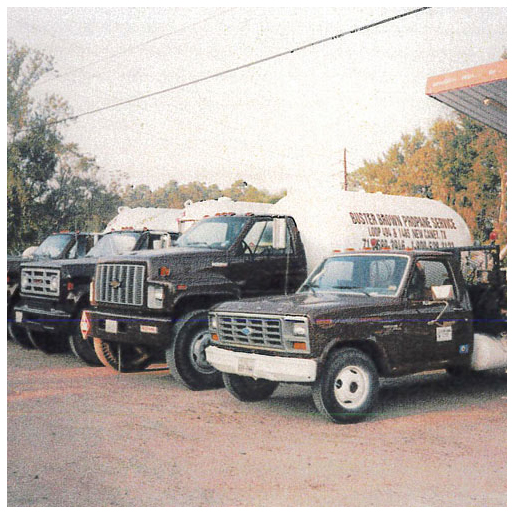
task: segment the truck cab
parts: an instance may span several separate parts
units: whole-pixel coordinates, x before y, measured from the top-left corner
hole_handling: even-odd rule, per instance
[[[31,346],[25,331],[13,322],[15,304],[19,301],[20,295],[20,270],[22,262],[30,262],[46,260],[75,259],[84,257],[100,238],[100,234],[92,233],[62,231],[62,232],[51,234],[32,252],[30,257],[18,256],[9,256],[7,260],[7,291],[8,321],[8,332],[12,339],[19,344],[26,347]]]
[[[91,365],[101,365],[93,350],[92,341],[82,341],[79,330],[79,321],[82,310],[89,305],[89,288],[97,260],[102,256],[119,254],[161,246],[163,240],[171,240],[176,235],[160,231],[135,230],[130,229],[114,231],[102,235],[98,242],[82,258],[67,258],[51,260],[33,260],[21,263],[20,284],[20,300],[14,308],[14,319],[17,329],[23,330],[33,346],[49,353],[67,349],[70,345],[75,354],[85,362]]]
[[[379,376],[390,377],[443,368],[453,371],[470,369],[473,365],[474,343],[474,315],[468,287],[461,272],[457,249],[449,251],[362,251],[341,253],[324,260],[311,274],[295,294],[285,298],[271,297],[219,304],[209,315],[212,344],[206,348],[206,360],[222,372],[225,385],[232,394],[243,401],[253,401],[269,397],[280,382],[293,382],[311,385],[316,406],[329,419],[336,422],[355,420],[370,412],[376,400]]]
[[[165,356],[172,374],[190,389],[203,389],[221,384],[221,374],[206,362],[204,349],[209,340],[207,317],[208,309],[223,300],[261,296],[268,293],[283,294],[295,291],[306,277],[306,260],[302,242],[293,218],[287,216],[226,213],[202,219],[178,239],[175,246],[161,251],[145,252],[121,257],[100,259],[97,265],[93,287],[94,307],[83,314],[83,337],[94,337],[96,353],[105,364],[119,371],[142,369]]]

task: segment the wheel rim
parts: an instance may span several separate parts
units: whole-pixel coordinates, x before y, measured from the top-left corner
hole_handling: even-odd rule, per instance
[[[360,408],[368,398],[370,387],[370,379],[368,374],[358,366],[347,366],[339,371],[334,380],[334,394],[337,401],[341,406],[348,410],[352,410]]]
[[[193,366],[198,372],[205,374],[210,374],[216,372],[215,368],[214,368],[207,362],[205,350],[207,346],[211,343],[209,331],[205,330],[198,333],[194,338],[190,347],[190,359]]]

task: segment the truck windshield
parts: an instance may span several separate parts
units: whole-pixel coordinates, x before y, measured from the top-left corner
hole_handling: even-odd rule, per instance
[[[86,257],[101,257],[122,254],[127,252],[133,250],[140,237],[141,233],[128,231],[126,232],[114,232],[104,235],[92,249],[87,253]]]
[[[58,257],[64,250],[70,242],[74,237],[74,234],[55,234],[48,237],[44,240],[38,248],[34,251],[33,256],[35,258],[50,258],[54,259]]]
[[[244,218],[224,217],[208,218],[196,224],[191,228],[177,240],[177,246],[182,247],[197,247],[220,248],[229,248],[235,241],[248,220]]]
[[[406,256],[372,255],[360,255],[347,255],[328,258],[310,275],[304,284],[300,287],[299,292],[318,291],[351,294],[363,294],[369,296],[396,296],[409,261]]]

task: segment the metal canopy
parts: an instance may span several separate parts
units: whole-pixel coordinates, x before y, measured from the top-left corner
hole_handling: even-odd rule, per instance
[[[427,79],[426,94],[431,97],[451,107],[460,112],[469,116],[502,133],[507,135],[507,59],[496,62],[432,77]]]

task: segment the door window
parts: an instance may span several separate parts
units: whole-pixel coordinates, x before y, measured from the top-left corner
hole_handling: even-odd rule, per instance
[[[408,288],[408,298],[415,300],[432,300],[431,286],[452,285],[454,297],[456,292],[451,275],[445,263],[440,261],[428,260],[418,260],[415,265],[412,278]]]
[[[289,227],[287,229],[287,234],[286,249],[273,249],[273,222],[270,220],[262,220],[264,221],[259,221],[254,224],[244,239],[244,254],[263,255],[270,255],[290,253],[291,245],[291,241]]]

